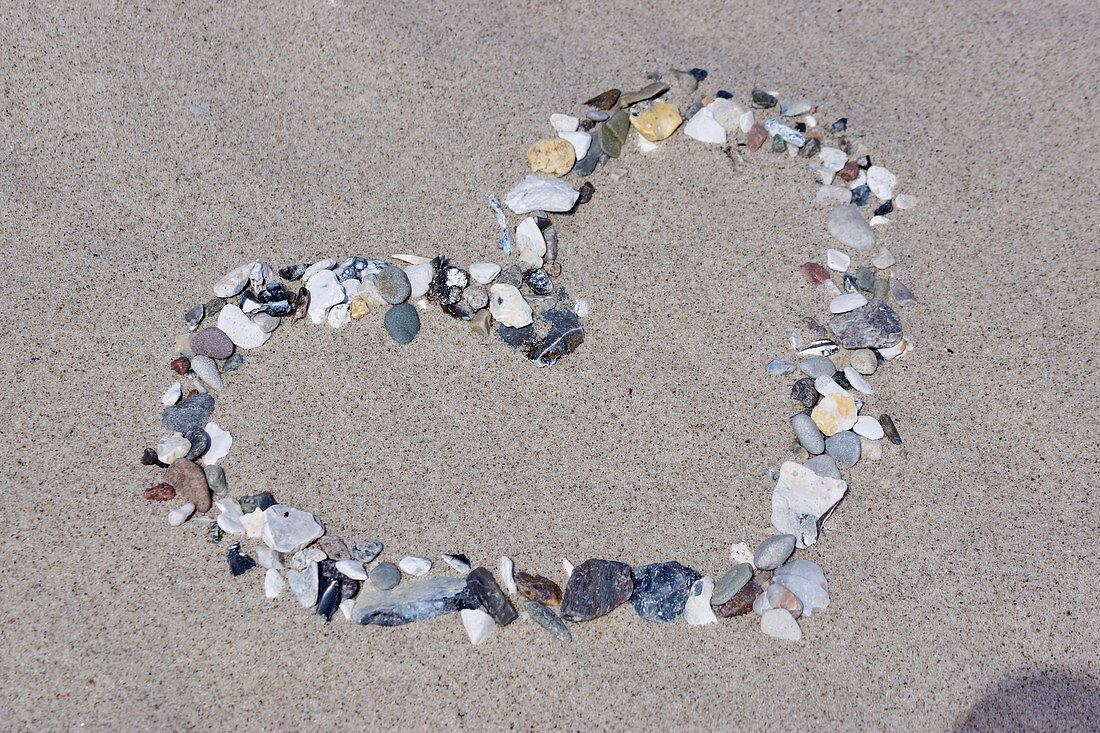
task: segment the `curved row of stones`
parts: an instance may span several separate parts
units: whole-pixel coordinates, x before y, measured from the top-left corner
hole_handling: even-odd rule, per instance
[[[874,391],[868,377],[908,349],[894,306],[914,303],[910,290],[886,273],[898,260],[885,248],[876,249],[876,227],[889,221],[887,214],[916,204],[912,196],[894,196],[896,177],[850,145],[845,118],[819,127],[812,104],[756,89],[744,105],[722,90],[711,99],[696,92],[707,72],[695,69],[650,76],[650,84],[627,94],[613,88],[587,101],[584,116],[550,115],[555,136],[534,143],[526,154],[532,171],[503,201],[521,220],[512,228],[497,196],[489,196],[504,264],[482,262],[463,268],[442,257],[395,254],[388,259],[357,257],[286,266],[277,272],[259,260],[237,267],[214,285],[215,300],[188,310],[183,319],[193,335],[182,336],[171,368],[190,381],[186,397],[179,381],[164,393],[162,423],[167,432],[141,460],[166,469],[160,482],[144,492],[147,500],[185,502],[169,513],[170,525],[202,524],[214,543],[229,535],[237,540],[227,552],[230,573],[241,576],[262,565],[264,593],[275,599],[286,585],[301,605],[330,620],[338,612],[361,624],[398,625],[457,611],[473,644],[521,616],[532,619],[562,641],[572,640],[569,624],[591,621],[628,601],[645,620],[703,625],[754,612],[768,636],[800,640],[799,619],[820,615],[829,600],[824,572],[815,562],[792,555],[812,545],[849,487],[839,469],[882,457],[881,438],[902,444],[891,417],[864,414]],[[675,561],[635,567],[613,560],[589,559],[576,566],[562,558],[565,583],[517,569],[506,555],[499,559],[499,579],[458,552],[443,554],[444,567],[416,554],[391,562],[376,538],[350,544],[329,533],[314,514],[279,503],[269,491],[230,499],[225,472],[218,464],[232,446],[232,436],[213,422],[214,394],[224,390],[227,375],[244,365],[242,352],[263,346],[285,319],[340,328],[380,307],[385,328],[397,343],[409,343],[421,329],[420,313],[435,305],[485,338],[492,334],[542,367],[572,353],[582,342],[586,305],[552,283],[561,271],[557,238],[550,214],[571,215],[596,192],[591,180],[578,189],[562,178],[604,173],[611,184],[627,173],[616,165],[630,139],[646,154],[678,130],[694,140],[713,145],[736,162],[761,149],[805,159],[819,186],[815,199],[833,206],[826,228],[842,249],[827,249],[824,265],[809,261],[799,268],[809,285],[827,290],[832,317],[827,327],[810,318],[791,335],[789,345],[800,364],[774,358],[764,368],[779,377],[801,372],[790,393],[805,409],[791,418],[794,457],[775,471],[771,521],[777,532],[752,550],[743,541],[732,544],[730,566],[715,580]],[[873,197],[880,201],[868,223],[862,213]],[[870,261],[853,269],[853,256]]]

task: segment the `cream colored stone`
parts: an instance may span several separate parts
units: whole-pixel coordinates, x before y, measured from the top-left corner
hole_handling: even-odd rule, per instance
[[[530,167],[534,172],[548,174],[560,177],[568,173],[572,168],[576,161],[574,146],[567,140],[559,138],[554,139],[548,138],[537,142],[528,150],[527,156]]]
[[[858,417],[855,402],[851,397],[839,394],[828,394],[820,400],[818,404],[813,409],[811,416],[814,422],[825,435],[830,436],[852,428]]]
[[[518,328],[529,325],[533,322],[532,309],[515,286],[510,284],[497,283],[490,286],[490,301],[489,308],[493,318],[507,326]]]
[[[669,137],[682,123],[682,118],[676,106],[665,102],[655,102],[651,104],[641,105],[629,114],[631,125],[646,139],[652,142],[660,141]]]
[[[244,528],[247,537],[253,539],[261,537],[264,523],[264,514],[263,510],[258,508],[253,511],[245,515],[240,519],[240,523]]]

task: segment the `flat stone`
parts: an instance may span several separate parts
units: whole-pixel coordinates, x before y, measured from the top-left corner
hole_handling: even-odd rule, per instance
[[[833,393],[824,395],[810,413],[812,420],[827,437],[850,429],[854,425],[858,415],[854,400],[846,394]],[[820,387],[816,381],[815,386],[820,393]]]
[[[576,151],[570,142],[561,138],[549,138],[535,142],[527,151],[528,162],[533,172],[540,174],[546,174],[560,177],[568,173],[573,167],[576,161]]]
[[[443,553],[442,558],[449,567],[463,575],[468,575],[471,571],[471,565],[469,559],[462,553],[453,554]]]
[[[191,358],[192,373],[199,378],[209,391],[217,392],[224,390],[224,383],[217,365],[215,361],[209,357],[197,354]]]
[[[432,566],[431,560],[425,557],[411,556],[406,556],[397,564],[401,571],[409,575],[416,577],[424,575],[429,572]]]
[[[320,588],[318,563],[312,561],[303,570],[291,570],[287,572],[286,580],[292,592],[302,607],[308,608],[316,605]]]
[[[143,498],[148,501],[169,501],[175,498],[176,494],[175,488],[168,484],[163,482],[146,489],[143,493]]]
[[[909,288],[899,281],[895,280],[890,283],[890,296],[898,306],[914,305],[917,301],[911,292]]]
[[[535,175],[529,175],[505,197],[505,203],[515,214],[524,214],[538,210],[550,212],[560,212],[572,210],[580,194],[568,183],[562,180]]]
[[[384,318],[384,327],[394,341],[400,344],[406,344],[412,341],[420,331],[420,318],[415,307],[408,303],[399,303],[388,310]]]
[[[801,639],[802,633],[798,623],[790,612],[781,608],[768,610],[761,617],[761,629],[763,633],[771,637],[796,642]]]
[[[618,89],[610,89],[586,101],[584,104],[599,110],[609,110],[616,106],[621,96],[621,91]]]
[[[768,538],[759,545],[754,556],[754,562],[757,568],[764,570],[774,570],[787,561],[794,551],[796,543],[796,537],[791,534],[779,534]]]
[[[205,305],[199,304],[185,312],[183,319],[185,324],[190,331],[194,332],[201,323],[205,315]]]
[[[369,571],[369,577],[370,581],[374,587],[380,590],[389,590],[397,586],[401,580],[401,573],[399,568],[392,562],[385,561],[380,563]]]
[[[155,447],[158,460],[165,464],[170,464],[179,459],[185,458],[191,449],[191,441],[179,434],[173,433],[161,437],[158,441]]]
[[[575,567],[567,583],[562,600],[561,615],[564,620],[574,622],[588,621],[604,615],[629,599],[633,591],[632,572],[630,566],[620,562],[597,559],[590,559]]]
[[[873,194],[882,201],[890,201],[893,197],[893,188],[897,182],[896,176],[887,169],[881,166],[873,165],[867,169],[867,184]]]
[[[849,429],[829,437],[825,442],[826,452],[835,459],[842,468],[850,468],[858,462],[861,454],[861,445],[858,436]]]
[[[832,236],[844,245],[862,251],[869,251],[873,249],[876,241],[876,234],[871,227],[862,217],[857,208],[849,204],[844,204],[836,207],[830,215],[827,225],[829,231]]]
[[[229,550],[227,554],[227,559],[231,574],[235,576],[240,576],[257,565],[256,561],[251,557],[240,552],[240,543],[236,543]]]
[[[267,570],[265,575],[264,584],[265,596],[270,599],[274,599],[280,594],[285,582],[281,574],[278,570],[273,568]]]
[[[196,511],[203,513],[208,512],[212,505],[212,500],[205,474],[199,466],[184,457],[173,462],[166,471],[162,480],[176,489],[177,496],[194,505]]]
[[[411,296],[411,284],[407,275],[403,269],[393,266],[388,266],[379,273],[373,276],[375,286],[383,299],[389,304],[394,305],[405,302]]]
[[[202,431],[209,437],[209,445],[202,457],[203,465],[214,465],[220,460],[226,456],[232,445],[233,440],[232,436],[229,432],[222,429],[215,423],[209,422]]]
[[[799,367],[800,371],[807,376],[815,379],[821,376],[829,376],[836,372],[836,368],[834,364],[828,357],[822,356],[816,356],[800,362]]]
[[[494,319],[506,326],[513,328],[520,328],[530,325],[533,321],[532,310],[516,286],[508,284],[496,283],[490,286],[490,312]]]
[[[605,154],[613,158],[619,157],[622,147],[626,141],[630,127],[629,116],[625,110],[619,110],[598,127],[598,147]]]
[[[690,591],[689,597],[684,609],[684,618],[687,623],[694,626],[718,622],[710,603],[715,585],[713,579],[708,576],[704,576],[693,584]]]
[[[543,576],[529,574],[523,571],[514,571],[514,579],[518,592],[527,599],[548,606],[559,606],[562,599],[562,590],[556,582]]]
[[[580,121],[574,116],[557,113],[552,113],[549,118],[551,126],[556,132],[569,132],[577,130]]]
[[[241,522],[243,515],[240,505],[234,500],[230,498],[223,498],[218,500],[215,504],[219,509],[220,513],[216,521],[219,528],[223,531],[229,534],[245,534],[245,530]]]
[[[765,364],[765,370],[770,374],[778,376],[784,376],[791,373],[796,369],[795,365],[785,361],[776,359],[773,359]]]
[[[814,379],[809,377],[797,380],[792,386],[791,397],[808,408],[814,407],[817,403],[819,399],[819,395],[814,385]]]
[[[816,543],[821,526],[847,492],[847,482],[820,476],[801,465],[788,461],[782,465],[779,478],[773,492],[771,522],[778,532],[796,536],[796,547],[804,548]]]
[[[880,424],[883,429],[885,437],[893,443],[897,445],[902,445],[902,440],[894,422],[889,414],[882,414],[879,419]]]
[[[746,584],[753,578],[753,565],[749,563],[739,563],[726,572],[716,583],[710,602],[712,606],[720,606],[728,602]]]
[[[358,623],[386,626],[396,626],[476,607],[471,599],[464,579],[442,577],[409,581],[391,590],[360,592],[352,612],[352,620]]]
[[[770,136],[764,126],[759,123],[754,123],[747,133],[747,140],[746,145],[750,151],[757,151]]]
[[[811,455],[818,455],[825,451],[826,442],[824,437],[812,418],[804,413],[800,413],[790,417],[790,423],[797,439],[802,447]]]
[[[689,137],[698,141],[711,144],[724,144],[728,141],[726,129],[717,121],[709,108],[702,108],[684,125],[684,134]]]
[[[333,583],[337,585],[339,592],[338,601],[354,597],[358,592],[360,585],[358,580],[342,572],[338,566],[338,562],[332,559],[323,559],[318,564],[319,569],[320,587],[323,590]],[[331,612],[325,615],[331,616]]]
[[[618,107],[623,108],[630,107],[638,103],[661,95],[668,91],[670,87],[668,84],[661,82],[653,82],[638,90],[621,94],[618,100]]]
[[[483,567],[478,567],[467,576],[466,580],[471,600],[486,611],[498,625],[503,626],[507,625],[518,618],[518,613],[500,588],[490,571]]]
[[[582,177],[587,176],[592,174],[603,156],[603,151],[600,145],[598,133],[589,133],[589,142],[586,153],[579,158],[573,169],[573,174]]]
[[[533,217],[527,217],[516,227],[516,243],[517,247],[521,252],[527,250],[531,251],[540,258],[544,256],[547,250],[545,240],[541,230]]]
[[[329,309],[336,305],[344,303],[347,298],[346,291],[334,272],[330,270],[322,270],[308,279],[306,283],[306,288],[309,294],[309,301],[308,314],[312,323],[319,326],[326,321]]]
[[[777,98],[773,95],[763,90],[755,89],[751,95],[751,102],[754,108],[768,108],[775,107],[778,102]]]
[[[525,608],[532,619],[560,641],[567,643],[572,641],[571,633],[567,627],[553,611],[533,600],[529,600],[526,604]]]
[[[214,399],[208,394],[197,394],[183,400],[175,405],[167,406],[162,413],[162,426],[167,430],[185,435],[192,434],[203,429],[207,423],[214,410]]]
[[[270,548],[278,552],[293,554],[305,548],[324,534],[324,527],[314,515],[285,505],[276,504],[264,510],[265,515],[262,539]]]
[[[864,306],[850,312],[838,315],[830,320],[829,326],[841,346],[849,349],[872,348],[879,349],[894,346],[902,339],[903,334],[900,320],[891,307],[881,300],[871,300]]]
[[[818,614],[828,606],[829,600],[825,575],[818,564],[802,559],[795,559],[787,562],[774,572],[772,581],[781,585],[797,596],[802,604],[802,616],[808,618]]]
[[[830,279],[828,272],[819,264],[814,262],[807,262],[800,266],[800,271],[803,276],[811,285],[815,286],[820,285]]]
[[[493,263],[476,263],[469,266],[469,272],[472,279],[479,285],[486,285],[492,282],[501,271],[501,267]]]
[[[191,337],[191,348],[197,354],[216,359],[227,359],[234,352],[234,345],[231,339],[220,329],[216,327],[208,327]]]
[[[370,563],[380,554],[383,549],[383,544],[377,540],[369,540],[355,543],[348,551],[352,558],[362,563]]]
[[[856,292],[843,294],[832,299],[829,304],[829,311],[834,314],[846,313],[867,304],[867,299],[862,293]]]
[[[729,618],[743,615],[752,610],[753,602],[763,591],[755,581],[750,580],[727,601],[715,609],[717,616],[724,618]]]
[[[853,428],[853,432],[860,436],[869,440],[878,440],[884,437],[884,431],[879,421],[870,416],[865,415],[858,418]]]
[[[241,524],[245,531],[247,537],[253,539],[261,537],[264,520],[263,511],[258,509],[245,514],[240,520]]]
[[[649,621],[669,622],[680,616],[683,612],[689,596],[691,587],[702,576],[697,572],[674,561],[647,565],[633,569],[633,590],[630,600],[639,616]]]
[[[855,351],[850,355],[849,360],[850,366],[862,375],[871,375],[875,373],[878,367],[877,358],[874,352],[869,349],[860,349]]]
[[[836,464],[835,459],[828,455],[820,455],[809,459],[803,463],[803,467],[820,476],[837,480],[842,480],[842,476]]]

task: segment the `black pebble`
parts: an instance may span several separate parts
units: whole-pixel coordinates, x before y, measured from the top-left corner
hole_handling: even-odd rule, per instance
[[[589,181],[582,185],[582,186],[579,190],[579,194],[576,205],[584,205],[590,201],[596,190],[594,185]]]
[[[892,201],[886,201],[875,209],[873,213],[875,215],[883,216],[890,213],[894,210],[894,206]]]
[[[884,431],[885,436],[893,443],[897,445],[902,445],[902,440],[898,431],[891,417],[887,414],[883,414],[879,419],[880,424]]]
[[[840,118],[831,125],[829,129],[830,133],[838,133],[843,132],[847,129],[847,125],[848,121],[847,118]]]
[[[805,133],[807,128],[804,122],[799,121],[794,124],[795,129],[799,132]]]
[[[705,80],[708,76],[708,72],[700,67],[695,67],[690,70],[690,72],[695,78],[697,82],[701,82]]]
[[[268,491],[264,491],[250,496],[243,496],[240,501],[243,513],[248,514],[257,509],[265,510],[276,503],[275,499],[272,493]]]
[[[327,622],[331,621],[332,617],[338,609],[340,601],[339,581],[333,580],[328,583],[324,588],[317,606],[316,614],[324,616]]]
[[[169,467],[164,462],[160,461],[155,450],[151,448],[145,448],[143,452],[140,460],[143,465],[153,465],[164,468]]]
[[[290,281],[296,281],[302,277],[308,266],[304,264],[293,264],[279,269],[278,273],[281,278]]]
[[[872,165],[871,160],[868,155],[864,155],[857,159],[857,164],[859,168],[866,170]]]
[[[721,90],[717,92],[716,97],[722,99],[732,99],[733,95],[729,92],[725,90]]]
[[[848,390],[852,389],[852,386],[842,371],[837,371],[832,375],[832,379],[843,389]]]
[[[229,567],[232,575],[237,576],[241,575],[256,566],[256,562],[249,556],[240,552],[240,543],[236,543],[228,551],[227,556]]]
[[[792,399],[801,403],[807,408],[812,408],[818,403],[819,395],[814,385],[814,379],[809,377],[805,377],[796,381],[792,386],[791,395]]]

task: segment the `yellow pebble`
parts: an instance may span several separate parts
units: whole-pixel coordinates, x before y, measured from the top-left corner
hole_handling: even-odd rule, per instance
[[[682,119],[678,109],[675,105],[663,102],[655,102],[635,112],[631,111],[630,120],[633,127],[646,139],[652,142],[656,142],[666,139],[680,126]]]
[[[369,308],[365,300],[360,296],[356,296],[351,303],[351,317],[357,320],[362,318],[369,313]]]
[[[560,177],[568,173],[573,167],[576,161],[575,150],[569,141],[559,138],[541,140],[532,145],[527,154],[528,161],[532,170],[537,173],[545,173]]]
[[[813,409],[811,416],[814,422],[825,435],[832,436],[849,429],[853,427],[858,417],[855,402],[851,397],[840,394],[829,394],[822,398]]]

